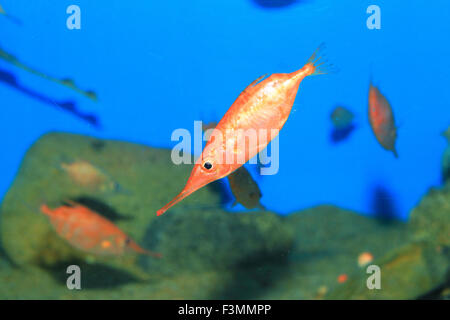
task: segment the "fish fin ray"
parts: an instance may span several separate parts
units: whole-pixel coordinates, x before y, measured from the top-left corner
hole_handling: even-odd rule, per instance
[[[326,47],[325,43],[321,43],[308,60],[306,64],[312,64],[314,67],[314,71],[311,75],[333,74],[338,72],[339,71],[337,67],[331,63],[326,59],[325,58],[326,56],[324,52]]]

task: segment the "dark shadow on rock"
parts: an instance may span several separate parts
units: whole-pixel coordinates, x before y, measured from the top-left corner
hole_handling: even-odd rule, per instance
[[[448,274],[447,277],[448,280],[444,283],[438,287],[422,295],[417,298],[419,300],[448,300],[450,297],[449,291],[450,285],[450,274]]]
[[[76,265],[80,267],[81,273],[81,289],[102,289],[113,288],[130,283],[141,282],[141,280],[129,273],[100,263],[88,264],[81,261],[66,261],[68,262],[63,262],[50,266],[41,266],[41,268],[48,272],[57,282],[65,286],[68,278],[71,274],[67,274],[67,267],[71,265]]]
[[[7,253],[4,249],[0,243],[0,259],[5,259],[3,260],[7,261],[10,266],[15,268],[19,268],[19,266],[14,263],[14,262]]]
[[[271,290],[274,285],[282,279],[289,276],[290,272],[287,252],[280,252],[280,258],[276,260],[267,261],[267,257],[263,254],[254,253],[254,255],[245,257],[238,263],[232,267],[231,272],[232,274],[229,281],[212,293],[210,299],[222,300],[235,299],[240,300],[255,299],[262,298],[265,294]]]
[[[383,186],[377,185],[373,190],[371,207],[374,214],[376,218],[380,220],[380,222],[386,223],[393,222],[399,218],[399,214],[395,200],[395,198],[389,190]]]
[[[2,82],[33,99],[46,104],[60,109],[67,112],[80,119],[92,125],[99,129],[100,125],[98,117],[92,114],[87,114],[80,112],[77,108],[75,103],[71,101],[56,101],[38,92],[34,91],[19,84],[14,74],[4,70],[0,69],[0,82]]]
[[[103,151],[106,145],[106,142],[101,140],[96,140],[90,143],[91,147],[94,151],[99,152]]]
[[[89,208],[103,216],[108,219],[112,221],[127,220],[131,220],[133,217],[123,215],[107,204],[97,199],[87,196],[81,196],[76,198],[70,199],[73,201]]]
[[[299,4],[311,2],[313,0],[251,0],[253,4],[259,7],[261,7],[265,9],[275,9],[287,7],[291,6],[295,4]]]
[[[154,250],[149,248],[157,248],[158,244],[158,231],[159,223],[151,223],[147,225],[147,226],[143,237],[141,241],[141,245],[145,248],[152,251]],[[148,271],[152,269],[152,266],[164,263],[164,252],[161,259],[157,259],[144,255],[139,255],[137,261],[137,265],[143,269]],[[179,209],[175,208],[172,211],[172,213],[176,212]]]
[[[333,128],[330,133],[330,141],[334,144],[340,143],[341,142],[349,138],[349,137],[356,128],[357,127],[353,124],[352,124],[348,126],[347,127],[338,129],[339,128]]]

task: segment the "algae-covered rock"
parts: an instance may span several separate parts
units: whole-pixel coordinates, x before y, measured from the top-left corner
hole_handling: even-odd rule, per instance
[[[366,217],[351,211],[338,208],[333,206],[324,205],[291,214],[285,221],[294,228],[296,236],[295,244],[289,257],[289,267],[283,271],[284,275],[273,289],[268,293],[267,298],[276,299],[328,299],[332,297],[338,299],[345,299],[344,294],[332,295],[335,291],[347,286],[351,279],[359,275],[365,275],[366,268],[358,265],[358,256],[364,252],[370,252],[374,258],[374,264],[381,257],[410,240],[406,223],[391,221],[381,221],[375,218]],[[350,279],[346,282],[340,284],[337,278],[341,275],[345,275]],[[360,282],[365,285],[366,277]]]
[[[71,264],[80,265],[83,270],[85,287],[97,288],[114,286],[156,278],[162,279],[164,274],[175,274],[205,270],[223,269],[238,264],[250,264],[272,259],[282,259],[292,244],[292,233],[279,216],[268,212],[259,212],[232,214],[219,209],[221,196],[214,188],[205,187],[192,195],[161,217],[156,217],[156,211],[182,189],[192,167],[173,165],[170,159],[170,150],[156,149],[124,142],[103,140],[71,134],[53,133],[43,136],[28,150],[13,184],[5,197],[1,207],[1,231],[2,247],[11,261],[17,266],[28,267],[38,266],[50,272],[58,283],[62,283],[66,277],[65,268]],[[123,257],[101,258],[75,249],[57,235],[51,226],[47,217],[39,212],[40,205],[45,202],[51,207],[56,207],[69,198],[89,207],[111,220],[121,229],[144,248],[163,253],[162,260],[131,254]],[[78,183],[61,164],[72,163],[78,161],[88,162],[97,170],[121,188],[96,188]]]
[[[450,189],[446,188],[438,189],[432,188],[428,193],[412,211],[410,217],[410,221],[411,231],[417,239],[421,241],[424,240],[438,246],[446,247],[450,249]]]
[[[155,212],[181,190],[192,167],[172,165],[170,151],[117,141],[102,140],[73,134],[51,133],[42,137],[27,152],[17,176],[0,209],[0,230],[3,250],[9,260],[0,257],[0,299],[244,299],[399,299],[448,296],[449,266],[450,188],[432,189],[412,212],[409,223],[381,220],[332,206],[324,205],[293,213],[283,218],[266,210],[230,213],[221,209],[221,195],[214,186],[202,188],[158,218]],[[104,259],[75,249],[55,233],[46,217],[37,210],[43,202],[54,208],[67,199],[75,200],[108,218],[144,248],[162,253],[164,258],[158,259],[132,254],[122,257]],[[102,174],[102,183],[85,185],[76,182],[85,180],[73,179],[60,164],[85,161]],[[367,265],[358,264],[358,257],[363,253],[369,253],[373,260],[368,262],[381,268],[381,290],[367,288]],[[82,271],[81,290],[68,291],[66,267],[71,264],[79,265]],[[119,188],[103,188],[104,181]]]
[[[442,255],[434,255],[435,249],[425,243],[416,243],[412,242],[390,251],[383,256],[372,263],[380,268],[380,289],[374,288],[370,289],[367,285],[368,278],[373,274],[373,271],[362,270],[358,273],[353,274],[347,282],[330,293],[325,298],[330,299],[415,299],[434,289],[445,282],[446,271],[448,271],[448,260]]]
[[[146,243],[158,243],[156,249],[164,254],[164,258],[158,266],[162,268],[157,272],[166,272],[170,271],[179,272],[180,270],[199,271],[207,269],[218,270],[247,266],[261,265],[275,261],[284,261],[293,243],[293,233],[289,226],[283,223],[281,218],[273,213],[268,212],[226,213],[219,209],[199,210],[174,209],[163,219],[157,219],[148,230],[149,235],[146,239]]]

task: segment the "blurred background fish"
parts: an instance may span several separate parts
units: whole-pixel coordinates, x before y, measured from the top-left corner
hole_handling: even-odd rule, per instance
[[[84,90],[80,88],[75,84],[74,80],[67,78],[60,79],[49,75],[45,73],[31,67],[25,64],[13,55],[0,47],[0,59],[2,59],[10,64],[37,76],[52,82],[59,84],[68,88],[94,101],[97,101],[97,96],[95,92],[91,90]]]
[[[344,140],[348,138],[355,128],[355,125],[353,121],[354,117],[354,113],[342,106],[338,106],[331,112],[330,116],[333,126],[331,133],[331,140],[336,143]]]
[[[19,25],[23,24],[22,23],[19,19],[14,16],[12,16],[8,13],[5,10],[0,3],[0,15],[2,15],[7,18],[11,21]]]
[[[114,181],[105,173],[100,169],[96,167],[88,161],[82,160],[78,160],[71,163],[61,163],[61,168],[69,175],[73,182],[81,186],[92,190],[103,191],[114,191],[119,189],[119,185]]]
[[[261,209],[265,209],[263,205],[260,202],[262,195],[261,191],[258,186],[258,185],[249,172],[244,166],[242,166],[228,176],[228,181],[235,199],[233,206],[238,203],[242,204],[245,208],[250,209],[258,208]]]
[[[369,122],[377,140],[383,148],[392,152],[397,159],[398,155],[395,147],[397,136],[397,128],[395,122],[392,108],[385,96],[380,92],[378,88],[372,85],[371,82],[369,89]]]
[[[354,114],[349,110],[344,107],[340,106],[339,106],[334,109],[330,115],[331,120],[333,124],[336,129],[342,129],[346,128],[352,124],[354,118]]]
[[[111,222],[97,213],[81,205],[68,201],[70,205],[64,205],[54,209],[50,209],[47,205],[43,204],[40,209],[42,213],[48,216],[52,225],[57,233],[64,239],[77,249],[96,255],[104,255],[119,256],[129,252],[134,252],[160,258],[161,254],[149,251],[142,248]]]
[[[96,128],[100,128],[100,122],[98,118],[95,114],[89,113],[85,113],[81,111],[77,108],[76,102],[70,100],[62,101],[57,101],[45,95],[27,87],[19,83],[19,82],[14,74],[8,71],[4,70],[0,68],[0,82],[1,82],[22,93],[33,99],[64,111],[69,113],[77,118],[90,124]]]

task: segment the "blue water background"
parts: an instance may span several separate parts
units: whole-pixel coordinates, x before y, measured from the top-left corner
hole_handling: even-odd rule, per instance
[[[263,192],[262,204],[281,214],[323,203],[329,203],[369,214],[388,212],[404,220],[428,188],[441,184],[440,161],[446,144],[440,133],[450,124],[449,67],[450,45],[446,38],[450,32],[450,1],[336,1],[316,0],[298,1],[282,8],[270,8],[259,5],[257,0],[192,1],[56,0],[46,1],[0,0],[5,10],[21,19],[21,27],[0,16],[0,46],[13,53],[22,61],[54,76],[73,78],[81,88],[96,90],[100,99],[96,103],[65,88],[31,75],[0,60],[0,69],[14,73],[21,84],[56,100],[74,100],[82,111],[99,115],[102,127],[101,131],[64,112],[29,97],[0,82],[0,148],[2,152],[0,163],[0,196],[4,195],[13,180],[25,151],[40,135],[51,130],[65,131],[143,143],[150,146],[170,148],[177,144],[169,139],[175,128],[193,129],[193,120],[218,121],[242,90],[261,74],[291,72],[301,67],[319,44],[325,41],[329,59],[340,68],[340,73],[306,78],[302,84],[290,117],[280,135],[280,169],[277,175],[256,178]],[[390,101],[400,126],[397,146],[399,159],[381,148],[373,136],[367,120],[367,99],[370,74],[375,83]],[[336,145],[330,141],[331,122],[328,115],[339,104],[355,112],[356,130],[344,141]],[[82,17],[81,30],[68,30],[66,8],[72,4],[80,5]],[[381,7],[381,30],[368,30],[366,9],[372,3]]]

